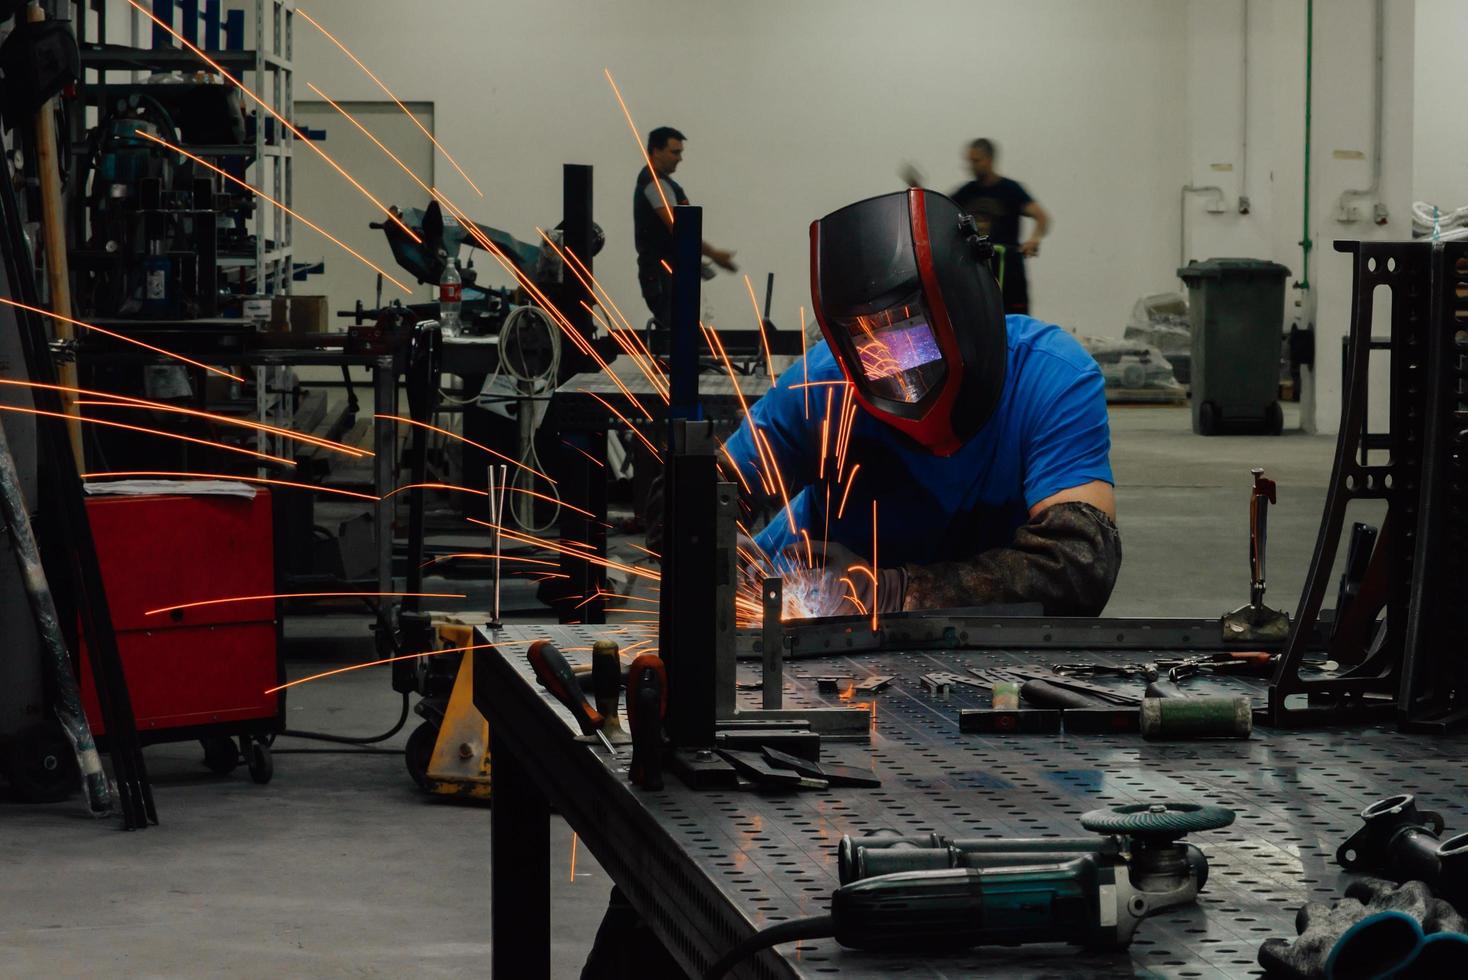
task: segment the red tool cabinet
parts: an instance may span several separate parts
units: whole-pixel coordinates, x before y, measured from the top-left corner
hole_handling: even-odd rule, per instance
[[[204,606],[150,615],[151,610],[192,602],[239,596],[268,596],[275,592],[271,498],[263,489],[250,497],[213,495],[98,496],[87,499],[87,508],[139,734],[144,743],[198,739],[205,744],[207,765],[219,771],[231,770],[243,755],[257,781],[268,780],[269,756],[264,739],[284,728],[284,693],[264,693],[285,678],[276,601],[269,598]],[[95,733],[106,736],[85,647],[80,672],[83,703]],[[241,751],[232,751],[237,737]]]

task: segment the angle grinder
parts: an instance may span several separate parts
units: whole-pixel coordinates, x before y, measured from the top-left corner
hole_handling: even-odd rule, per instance
[[[1091,811],[1081,818],[1082,827],[1106,835],[1100,838],[1011,840],[916,838],[887,833],[842,841],[838,855],[843,885],[833,893],[830,915],[772,925],[734,948],[704,976],[718,979],[742,959],[766,947],[796,940],[832,937],[846,948],[876,951],[909,949],[958,950],[974,946],[1064,942],[1092,949],[1125,949],[1143,918],[1159,910],[1194,901],[1208,874],[1203,852],[1178,840],[1187,833],[1229,826],[1236,815],[1223,807],[1157,802]]]

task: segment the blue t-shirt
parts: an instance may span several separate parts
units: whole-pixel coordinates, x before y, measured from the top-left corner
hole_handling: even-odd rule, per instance
[[[884,566],[962,559],[1012,542],[1015,531],[1028,520],[1029,507],[1058,492],[1094,481],[1114,482],[1108,459],[1110,440],[1103,378],[1098,365],[1075,339],[1057,327],[1024,315],[1007,316],[1008,358],[1004,389],[992,418],[953,456],[937,457],[912,444],[857,405],[842,475],[838,482],[833,459],[845,384],[819,385],[845,380],[837,361],[825,342],[810,349],[804,369],[798,360],[749,411],[778,464],[791,500],[790,518],[782,506],[755,539],[769,557],[802,542],[801,529],[817,543],[826,537],[869,559],[872,548],[872,500],[878,501],[879,563]],[[725,447],[753,489],[760,489],[758,453],[747,419]],[[821,476],[821,443],[828,391],[830,398],[829,454]]]

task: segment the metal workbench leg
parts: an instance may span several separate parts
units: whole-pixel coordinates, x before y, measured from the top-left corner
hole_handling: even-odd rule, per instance
[[[491,974],[497,978],[550,978],[550,911],[549,808],[545,799],[513,752],[496,750],[493,755],[494,802],[491,819]]]

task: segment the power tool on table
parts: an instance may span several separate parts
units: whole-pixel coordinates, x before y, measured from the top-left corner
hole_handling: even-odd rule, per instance
[[[873,951],[914,949],[957,951],[979,945],[1018,945],[1028,943],[1068,943],[1091,949],[1127,948],[1140,921],[1153,912],[1194,901],[1207,879],[1207,860],[1197,848],[1178,840],[1187,833],[1225,827],[1233,822],[1235,813],[1222,807],[1157,802],[1091,811],[1081,818],[1082,827],[1106,836],[1096,838],[999,840],[901,836],[889,833],[842,841],[839,853],[842,886],[832,894],[831,914],[772,925],[734,948],[705,975],[710,980],[719,978],[740,961],[766,947],[797,940],[832,937],[846,948]]]

